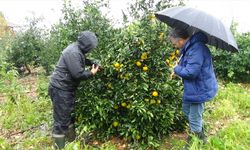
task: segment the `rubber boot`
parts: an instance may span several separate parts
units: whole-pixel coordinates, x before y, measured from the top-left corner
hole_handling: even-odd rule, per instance
[[[207,138],[205,134],[203,128],[202,131],[197,133],[195,132],[190,132],[186,141],[186,142],[185,146],[183,150],[188,150],[192,141],[192,137],[195,136],[204,142],[202,143],[205,144],[207,143]]]
[[[197,137],[204,142],[202,143],[205,144],[207,143],[207,136],[205,134],[203,128],[202,131],[198,133],[196,133]]]
[[[65,134],[66,140],[69,142],[73,142],[75,140],[76,136],[75,128],[73,124],[71,124],[70,126],[69,124],[68,130]]]
[[[54,140],[54,145],[55,143],[54,148],[57,149],[62,150],[65,146],[65,135],[61,134],[53,134],[52,136]]]

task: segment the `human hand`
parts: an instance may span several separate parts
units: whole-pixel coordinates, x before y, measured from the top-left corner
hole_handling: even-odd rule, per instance
[[[103,71],[105,69],[103,67],[97,64],[94,64],[96,68],[98,66],[99,67],[98,71]]]
[[[99,69],[99,66],[95,66],[93,63],[92,67],[91,72],[94,76],[96,74]]]
[[[172,72],[170,75],[170,79],[172,79],[176,78],[176,76],[175,72]]]

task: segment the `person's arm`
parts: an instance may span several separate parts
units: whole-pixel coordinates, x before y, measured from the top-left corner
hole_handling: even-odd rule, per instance
[[[98,65],[94,62],[94,61],[86,58],[85,61],[85,65],[88,66],[92,66],[94,64]]]
[[[197,46],[196,48],[192,49],[191,50],[189,57],[188,55],[187,63],[186,67],[178,65],[174,68],[174,72],[179,76],[185,79],[192,79],[196,78],[199,74],[201,70],[202,65],[204,60],[203,55],[203,51],[201,46]]]
[[[79,79],[81,80],[89,78],[95,74],[95,72],[90,72],[92,71],[85,70],[84,66],[86,65],[84,64],[83,63],[82,65],[81,60],[82,62],[80,54],[76,53],[67,53],[69,54],[64,54],[64,60],[67,67],[69,71],[73,78],[79,80]],[[93,67],[92,68],[93,70]]]

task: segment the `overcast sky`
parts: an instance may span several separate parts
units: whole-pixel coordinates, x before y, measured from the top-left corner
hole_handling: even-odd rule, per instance
[[[0,0],[0,11],[3,12],[7,20],[12,23],[18,25],[22,25],[25,21],[25,17],[30,17],[35,14],[36,17],[43,16],[44,18],[44,24],[50,25],[58,21],[61,16],[61,11],[63,0]],[[186,4],[189,6],[195,7],[205,11],[217,17],[222,20],[225,24],[230,25],[233,20],[239,23],[238,30],[240,32],[250,32],[250,0],[185,0]],[[121,10],[127,8],[127,3],[131,0],[110,0],[111,10],[108,16],[118,19],[118,20],[122,18],[122,14]],[[81,6],[82,0],[71,0],[75,6]]]

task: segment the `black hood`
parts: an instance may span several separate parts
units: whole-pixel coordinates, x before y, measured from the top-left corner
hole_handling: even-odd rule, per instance
[[[98,43],[97,37],[96,37],[95,33],[94,33],[90,31],[84,31],[80,33],[77,39],[78,45],[80,49],[84,54],[89,52],[93,49],[96,48],[96,47]]]

